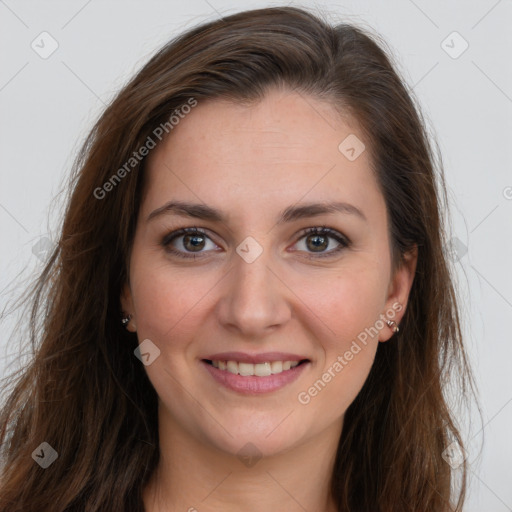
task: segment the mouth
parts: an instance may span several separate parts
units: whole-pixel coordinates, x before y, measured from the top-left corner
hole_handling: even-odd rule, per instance
[[[239,375],[243,377],[249,377],[253,376],[260,377],[267,377],[273,375],[278,375],[288,371],[296,367],[310,362],[309,359],[295,360],[287,360],[267,361],[259,363],[251,363],[232,360],[215,360],[203,359],[203,362],[221,371],[230,373],[234,375]]]
[[[312,364],[310,359],[289,359],[285,358],[277,360],[274,356],[265,361],[260,355],[258,362],[241,361],[234,359],[215,358],[209,359],[201,359],[201,365],[207,372],[212,379],[212,383],[220,384],[224,389],[244,395],[260,395],[265,393],[276,392],[298,379],[303,372]]]

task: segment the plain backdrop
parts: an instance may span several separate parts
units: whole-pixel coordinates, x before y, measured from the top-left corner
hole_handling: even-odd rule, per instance
[[[293,2],[289,4],[321,10],[334,22],[349,21],[380,34],[387,42],[399,72],[415,93],[442,153],[450,201],[452,220],[452,258],[462,301],[465,338],[480,393],[483,420],[473,411],[465,434],[472,471],[467,512],[512,512],[512,376],[511,367],[512,275],[510,268],[512,260],[512,90],[511,45],[512,4],[510,0],[455,1],[397,0],[385,2],[369,0],[338,2]],[[14,369],[20,351],[13,337],[15,315],[5,315],[23,288],[41,268],[44,255],[55,237],[62,205],[57,197],[82,141],[106,103],[166,40],[199,23],[246,9],[284,4],[260,1],[191,0],[187,2],[87,0],[35,1],[0,0],[0,230],[0,311],[4,311],[0,341],[0,375]]]

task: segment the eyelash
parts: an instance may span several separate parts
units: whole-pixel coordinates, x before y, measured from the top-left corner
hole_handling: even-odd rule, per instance
[[[341,244],[336,248],[330,251],[323,253],[309,253],[311,256],[305,256],[311,259],[332,257],[351,245],[351,241],[346,237],[334,230],[325,226],[308,228],[304,230],[297,241],[301,240],[309,235],[314,234],[322,236],[327,236],[335,240]],[[171,242],[181,236],[189,234],[194,235],[203,235],[211,240],[205,231],[200,228],[194,227],[190,228],[183,228],[172,232],[164,236],[160,244],[170,253],[184,259],[194,259],[202,258],[201,253],[189,253],[192,255],[184,255],[188,253],[182,252],[170,247]]]

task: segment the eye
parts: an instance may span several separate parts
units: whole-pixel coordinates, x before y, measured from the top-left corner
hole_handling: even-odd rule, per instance
[[[344,249],[350,246],[350,241],[340,233],[330,228],[323,226],[309,228],[303,232],[303,234],[297,243],[304,239],[303,247],[305,247],[305,251],[310,253],[306,256],[312,258],[321,257],[330,257],[337,254]],[[329,240],[335,240],[337,244],[333,249],[326,251],[327,248],[333,245]]]
[[[215,250],[217,246],[206,233],[203,229],[195,227],[191,228],[183,228],[168,234],[163,238],[161,243],[165,250],[172,254],[182,258],[196,259],[203,256],[204,252],[209,252],[202,249],[208,249],[208,240],[211,244],[210,250]],[[304,239],[304,245],[305,249],[299,251],[308,253],[307,257],[312,258],[332,257],[351,245],[350,240],[335,230],[323,226],[309,228],[303,232],[296,245]],[[337,244],[334,248],[328,251],[324,250],[333,245],[330,240],[334,240]]]
[[[207,240],[209,240],[214,247],[217,247],[206,234],[205,230],[195,227],[190,228],[183,228],[166,235],[163,239],[161,243],[167,251],[178,256],[178,257],[195,259],[197,253],[200,258],[204,249],[207,245]],[[185,252],[175,247],[183,248]]]

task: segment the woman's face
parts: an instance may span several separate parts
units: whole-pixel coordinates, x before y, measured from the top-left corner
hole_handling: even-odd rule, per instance
[[[148,376],[160,398],[160,414],[171,430],[180,430],[203,444],[234,454],[250,445],[262,455],[275,454],[310,441],[329,430],[340,433],[344,413],[359,392],[369,373],[379,341],[386,341],[394,333],[383,319],[401,320],[413,277],[415,261],[392,275],[385,201],[370,168],[369,152],[361,144],[368,144],[355,124],[342,122],[331,106],[308,96],[274,90],[262,102],[250,107],[222,101],[200,101],[148,156],[146,192],[141,207],[130,261],[129,282],[122,295],[123,309],[134,316],[129,328],[136,329]],[[338,203],[340,208],[320,213],[318,206],[307,210],[304,205]],[[175,234],[179,229],[197,227],[200,233]],[[307,233],[308,228],[329,228],[329,233]],[[171,205],[178,202],[190,205],[183,209]]]

